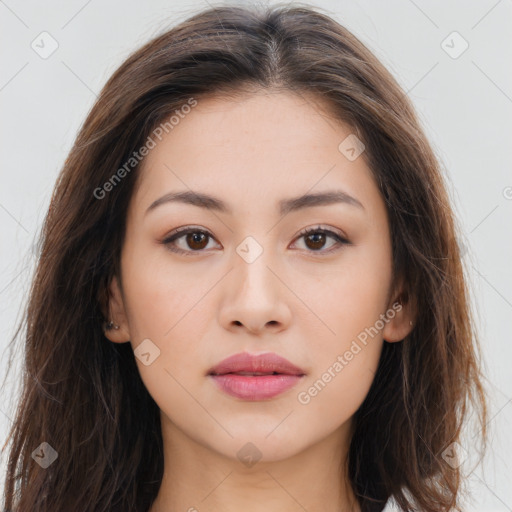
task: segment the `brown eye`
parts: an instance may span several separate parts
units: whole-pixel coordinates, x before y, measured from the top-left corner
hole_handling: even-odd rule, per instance
[[[307,247],[313,250],[317,250],[321,249],[324,245],[326,241],[326,236],[324,233],[316,232],[317,233],[310,234],[305,237]]]
[[[187,227],[189,228],[182,228],[175,231],[161,242],[164,245],[171,251],[177,253],[187,255],[192,255],[195,253],[205,252],[209,242],[213,238],[211,234],[201,229]]]
[[[190,227],[185,227],[177,230],[161,242],[164,245],[171,251],[177,253],[185,255],[194,255],[194,253],[199,253],[206,252],[210,240],[214,240],[213,236],[208,232],[201,229]],[[297,239],[303,239],[307,252],[323,254],[330,253],[345,245],[350,245],[350,242],[339,234],[331,230],[318,227],[305,229]],[[330,238],[333,242],[325,249],[327,243]]]
[[[350,242],[339,234],[331,230],[326,229],[319,227],[314,228],[309,228],[303,231],[297,239],[304,239],[304,244],[309,251],[307,252],[317,252],[320,254],[324,254],[332,252],[345,245],[350,245]],[[327,249],[323,250],[328,239],[334,240]]]
[[[193,232],[185,235],[185,239],[187,244],[191,249],[196,250],[200,250],[205,248],[207,244],[208,240],[208,235],[203,232]]]

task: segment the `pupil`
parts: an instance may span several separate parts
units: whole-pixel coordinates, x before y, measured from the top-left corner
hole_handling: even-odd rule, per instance
[[[325,240],[324,241],[325,234],[321,233],[317,233],[309,235],[310,240],[312,240],[314,245],[313,249],[314,248],[321,248]],[[319,239],[316,237],[320,237]],[[313,240],[311,239],[316,238]]]
[[[197,233],[190,233],[189,236],[189,246],[192,248],[200,249],[204,247],[201,246],[201,241],[205,242],[203,241],[206,239],[206,235],[207,234],[195,232]],[[199,247],[195,247],[195,244],[199,244]]]

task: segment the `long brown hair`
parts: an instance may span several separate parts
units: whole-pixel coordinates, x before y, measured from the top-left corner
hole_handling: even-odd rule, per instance
[[[458,440],[472,405],[481,424],[481,439],[485,439],[487,414],[478,343],[458,241],[458,230],[439,163],[430,146],[406,94],[379,61],[352,33],[316,8],[296,4],[254,8],[226,6],[204,10],[157,37],[130,56],[109,79],[85,121],[58,178],[41,234],[41,252],[19,334],[23,332],[25,352],[22,394],[10,434],[4,510],[20,512],[109,511],[147,511],[159,490],[163,471],[163,450],[158,407],[140,379],[131,345],[108,342],[103,330],[108,284],[118,273],[126,216],[139,165],[134,165],[114,184],[111,177],[146,141],[156,127],[193,98],[257,88],[270,88],[315,94],[329,103],[333,115],[349,125],[366,146],[365,157],[388,209],[392,243],[394,276],[402,278],[407,288],[402,301],[414,301],[418,315],[412,333],[400,343],[384,343],[378,370],[369,393],[355,415],[349,455],[349,480],[363,512],[378,512],[391,496],[404,511],[416,506],[427,512],[451,511],[460,507],[461,471],[444,461],[442,451]],[[31,454],[45,441],[59,454],[56,461],[43,469]]]

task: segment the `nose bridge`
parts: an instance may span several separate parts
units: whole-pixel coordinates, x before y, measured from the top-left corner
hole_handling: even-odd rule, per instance
[[[268,325],[274,326],[278,323],[281,327],[289,321],[290,314],[284,293],[283,285],[274,273],[278,273],[275,269],[278,265],[274,257],[275,251],[266,247],[254,237],[248,236],[237,246],[233,255],[233,267],[223,300],[224,302],[221,314],[221,321],[225,326],[242,325],[254,332]],[[269,240],[270,236],[264,239]]]
[[[268,267],[272,268],[274,264],[273,252],[266,242],[259,237],[260,242],[253,236],[247,236],[236,248],[236,255],[234,255],[235,277],[239,285],[235,284],[235,289],[244,294],[255,294],[260,295],[262,300],[268,300],[271,295],[273,295],[275,284],[275,277]],[[267,236],[265,240],[270,239]]]

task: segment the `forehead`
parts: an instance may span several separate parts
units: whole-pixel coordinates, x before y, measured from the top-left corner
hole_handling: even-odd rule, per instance
[[[161,136],[154,147],[144,159],[134,200],[136,209],[148,208],[149,204],[166,192],[191,190],[208,193],[225,199],[242,210],[249,205],[256,206],[267,198],[272,201],[301,194],[340,187],[350,195],[372,201],[379,200],[379,194],[363,155],[351,161],[340,149],[340,144],[355,133],[350,126],[335,118],[322,98],[309,94],[296,94],[289,92],[259,92],[235,97],[210,97],[198,99],[196,106],[180,116],[178,123]]]

